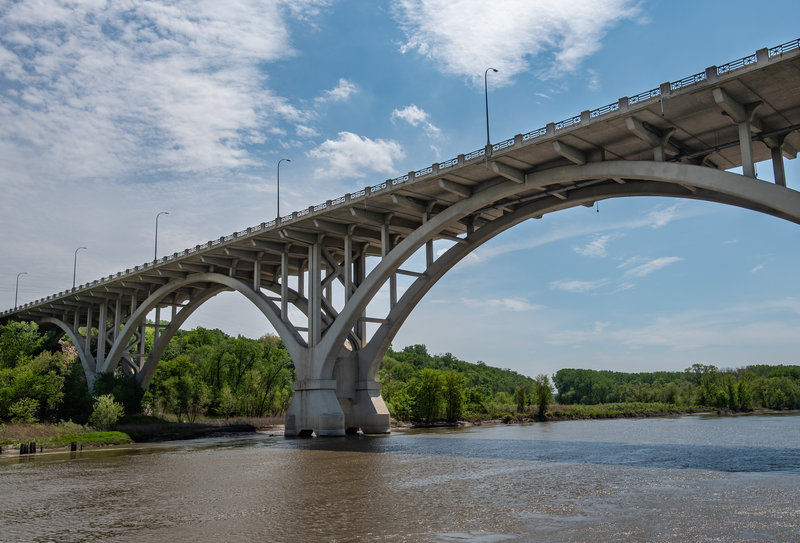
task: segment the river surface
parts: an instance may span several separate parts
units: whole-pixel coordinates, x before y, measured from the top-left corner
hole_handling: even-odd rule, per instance
[[[800,542],[800,415],[779,416],[701,417],[575,421],[430,430],[397,431],[388,436],[288,440],[266,434],[142,445],[110,450],[43,454],[25,459],[4,456],[0,463],[0,541],[7,542],[134,542],[252,541],[313,543],[318,541],[441,542],[482,542],[529,541],[552,542]]]

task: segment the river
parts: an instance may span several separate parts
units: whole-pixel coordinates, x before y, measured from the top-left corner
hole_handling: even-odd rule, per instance
[[[800,542],[800,414],[777,416],[701,417],[575,421],[428,430],[397,431],[388,436],[289,440],[264,434],[140,445],[108,450],[42,454],[26,459],[4,457],[0,462],[0,541],[19,542],[134,542],[256,541],[313,543],[317,541],[444,542],[627,542]]]

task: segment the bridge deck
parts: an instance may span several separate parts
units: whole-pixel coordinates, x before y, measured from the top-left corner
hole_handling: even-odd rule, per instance
[[[601,107],[494,144],[491,150],[481,149],[326,202],[168,256],[0,313],[0,319],[34,319],[50,315],[61,315],[86,302],[116,299],[121,295],[140,298],[155,287],[194,272],[218,271],[251,281],[258,262],[264,284],[276,284],[283,251],[289,252],[289,273],[298,274],[307,266],[308,252],[305,245],[318,235],[325,235],[325,248],[332,253],[343,250],[343,233],[348,227],[366,255],[381,256],[382,223],[389,217],[388,230],[393,237],[402,237],[420,226],[422,213],[436,214],[478,188],[497,181],[499,175],[488,167],[486,153],[490,152],[492,161],[519,171],[534,172],[572,163],[576,160],[654,160],[654,145],[641,137],[641,127],[650,136],[669,136],[665,159],[706,165],[727,170],[742,165],[738,126],[717,102],[711,90],[721,88],[740,105],[760,102],[753,125],[753,154],[756,162],[771,159],[770,145],[784,138],[783,155],[793,159],[800,144],[800,39],[790,42],[655,88]],[[502,215],[508,202],[500,201],[472,215],[474,221],[489,221]],[[440,232],[441,239],[453,239],[464,234],[470,226],[464,220]],[[189,300],[193,286],[176,292],[173,304]],[[514,195],[514,202],[543,193],[541,188]],[[546,192],[559,192],[561,185],[546,187]],[[640,135],[631,127],[632,122],[640,127]]]

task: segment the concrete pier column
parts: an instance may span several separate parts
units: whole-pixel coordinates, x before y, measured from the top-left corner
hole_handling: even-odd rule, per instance
[[[306,379],[293,383],[294,396],[286,415],[284,436],[289,437],[309,437],[313,433],[319,437],[345,435],[345,418],[336,394],[336,380]]]
[[[387,407],[380,393],[381,383],[374,380],[356,382],[354,396],[347,423],[347,427],[360,428],[364,434],[385,434],[390,432],[390,415]]]

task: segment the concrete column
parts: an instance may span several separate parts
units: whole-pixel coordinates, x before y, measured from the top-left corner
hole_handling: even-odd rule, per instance
[[[315,243],[309,246],[308,300],[308,346],[312,347],[318,344],[321,337],[321,306],[322,294],[320,273],[321,269],[321,244]]]
[[[91,340],[93,323],[92,306],[88,304],[87,309],[86,332],[85,352],[90,355],[92,354],[91,347]]]
[[[381,228],[381,256],[385,258],[392,249],[391,238],[388,224],[384,223]],[[390,297],[390,309],[396,305],[397,299],[397,278],[396,274],[392,274],[389,279]]]
[[[97,367],[103,367],[105,358],[107,316],[107,308],[108,302],[106,301],[100,304],[99,312],[98,333],[97,355],[96,362]]]
[[[352,235],[349,233],[345,235],[344,242],[344,285],[345,293],[344,297],[345,303],[349,300],[352,294],[352,269],[353,265],[352,252]]]
[[[255,291],[259,291],[261,287],[261,281],[262,265],[261,260],[264,253],[258,252],[254,264],[253,287]]]
[[[355,263],[354,278],[356,289],[364,282],[366,275],[366,245],[362,245],[360,253]],[[366,343],[367,327],[365,321],[359,320],[356,325],[356,334],[360,340],[361,345],[355,346],[360,350]],[[366,311],[363,311],[360,315],[362,319],[366,317]]]
[[[159,305],[156,305],[155,312],[154,336],[154,345],[157,343],[159,335],[160,329],[160,311],[161,309]]]
[[[755,166],[752,141],[750,121],[749,118],[738,124],[739,137],[740,143],[742,167],[744,176],[746,177],[755,178]]]
[[[784,161],[782,151],[782,146],[785,136],[783,136],[778,141],[778,145],[770,148],[773,166],[775,184],[786,187],[786,178]]]
[[[114,323],[113,339],[116,340],[122,324],[121,320],[122,302],[122,294],[120,294],[117,299],[115,304]]]
[[[293,383],[294,395],[285,418],[285,437],[309,437],[313,433],[320,437],[345,435],[345,418],[336,394],[336,381],[332,379],[305,379]]]
[[[380,394],[381,383],[374,380],[364,380],[356,383],[354,396],[349,415],[346,419],[346,426],[350,428],[360,428],[364,434],[385,434],[390,432],[390,414],[383,399]]]
[[[288,292],[289,270],[289,258],[288,251],[284,250],[281,254],[281,317],[284,322],[289,322],[288,311]]]

